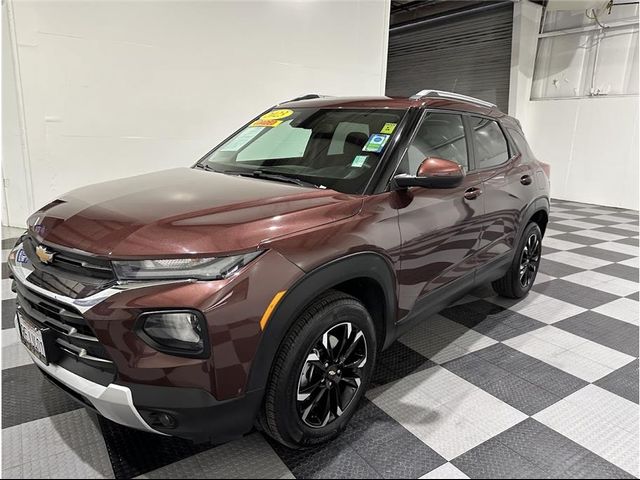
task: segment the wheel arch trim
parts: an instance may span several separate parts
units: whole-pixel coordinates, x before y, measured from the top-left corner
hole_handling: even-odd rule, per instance
[[[365,277],[377,282],[384,292],[384,314],[383,318],[384,336],[381,343],[385,348],[388,340],[393,337],[397,305],[396,292],[397,288],[395,274],[390,260],[381,254],[373,251],[365,251],[351,254],[331,261],[312,270],[299,279],[287,291],[278,303],[265,327],[263,335],[253,360],[246,389],[247,392],[264,389],[274,360],[278,350],[287,333],[297,318],[312,301],[321,293],[347,281]]]

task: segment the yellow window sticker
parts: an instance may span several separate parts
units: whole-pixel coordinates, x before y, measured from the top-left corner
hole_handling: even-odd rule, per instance
[[[276,127],[282,123],[282,120],[268,119],[260,119],[255,121],[249,126],[254,127]]]
[[[395,129],[397,125],[397,123],[385,123],[380,133],[387,134],[392,134]]]
[[[287,109],[276,109],[278,110],[273,110],[259,117],[263,120],[276,120],[286,118],[290,116],[294,113],[293,110]]]

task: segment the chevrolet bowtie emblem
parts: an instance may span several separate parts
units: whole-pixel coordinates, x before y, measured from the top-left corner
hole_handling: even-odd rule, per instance
[[[42,263],[48,264],[51,263],[54,257],[55,253],[49,251],[42,245],[38,245],[35,250],[36,254]]]

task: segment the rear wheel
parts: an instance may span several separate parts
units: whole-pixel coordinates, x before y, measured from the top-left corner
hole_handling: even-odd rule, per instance
[[[373,369],[377,348],[373,322],[365,307],[355,298],[340,292],[332,291],[318,298],[299,318],[287,335],[275,359],[268,386],[260,422],[266,433],[281,443],[294,448],[314,445],[331,439],[345,428],[366,388]]]
[[[510,298],[520,298],[526,295],[533,285],[538,271],[541,257],[542,239],[542,235],[539,226],[535,223],[530,223],[526,228],[523,236],[521,239],[508,272],[500,279],[493,282],[492,285],[495,291],[502,296]]]

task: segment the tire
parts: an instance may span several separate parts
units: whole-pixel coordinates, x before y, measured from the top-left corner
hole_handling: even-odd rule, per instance
[[[491,283],[493,288],[500,296],[516,299],[524,297],[529,291],[533,285],[539,268],[541,253],[542,234],[538,225],[532,222],[528,224],[519,243],[511,265],[507,273],[501,278]],[[522,274],[521,268],[526,268],[526,282]]]
[[[335,291],[329,291],[317,298],[302,314],[288,332],[279,349],[273,364],[266,390],[264,403],[259,419],[260,425],[264,432],[280,443],[291,448],[301,448],[316,445],[334,438],[346,427],[366,389],[376,360],[377,344],[374,324],[368,312],[361,302],[349,295]],[[329,408],[329,416],[324,416],[327,404]],[[341,356],[346,354],[348,358],[341,363]],[[330,397],[332,404],[325,403]],[[341,396],[341,403],[336,399]]]

